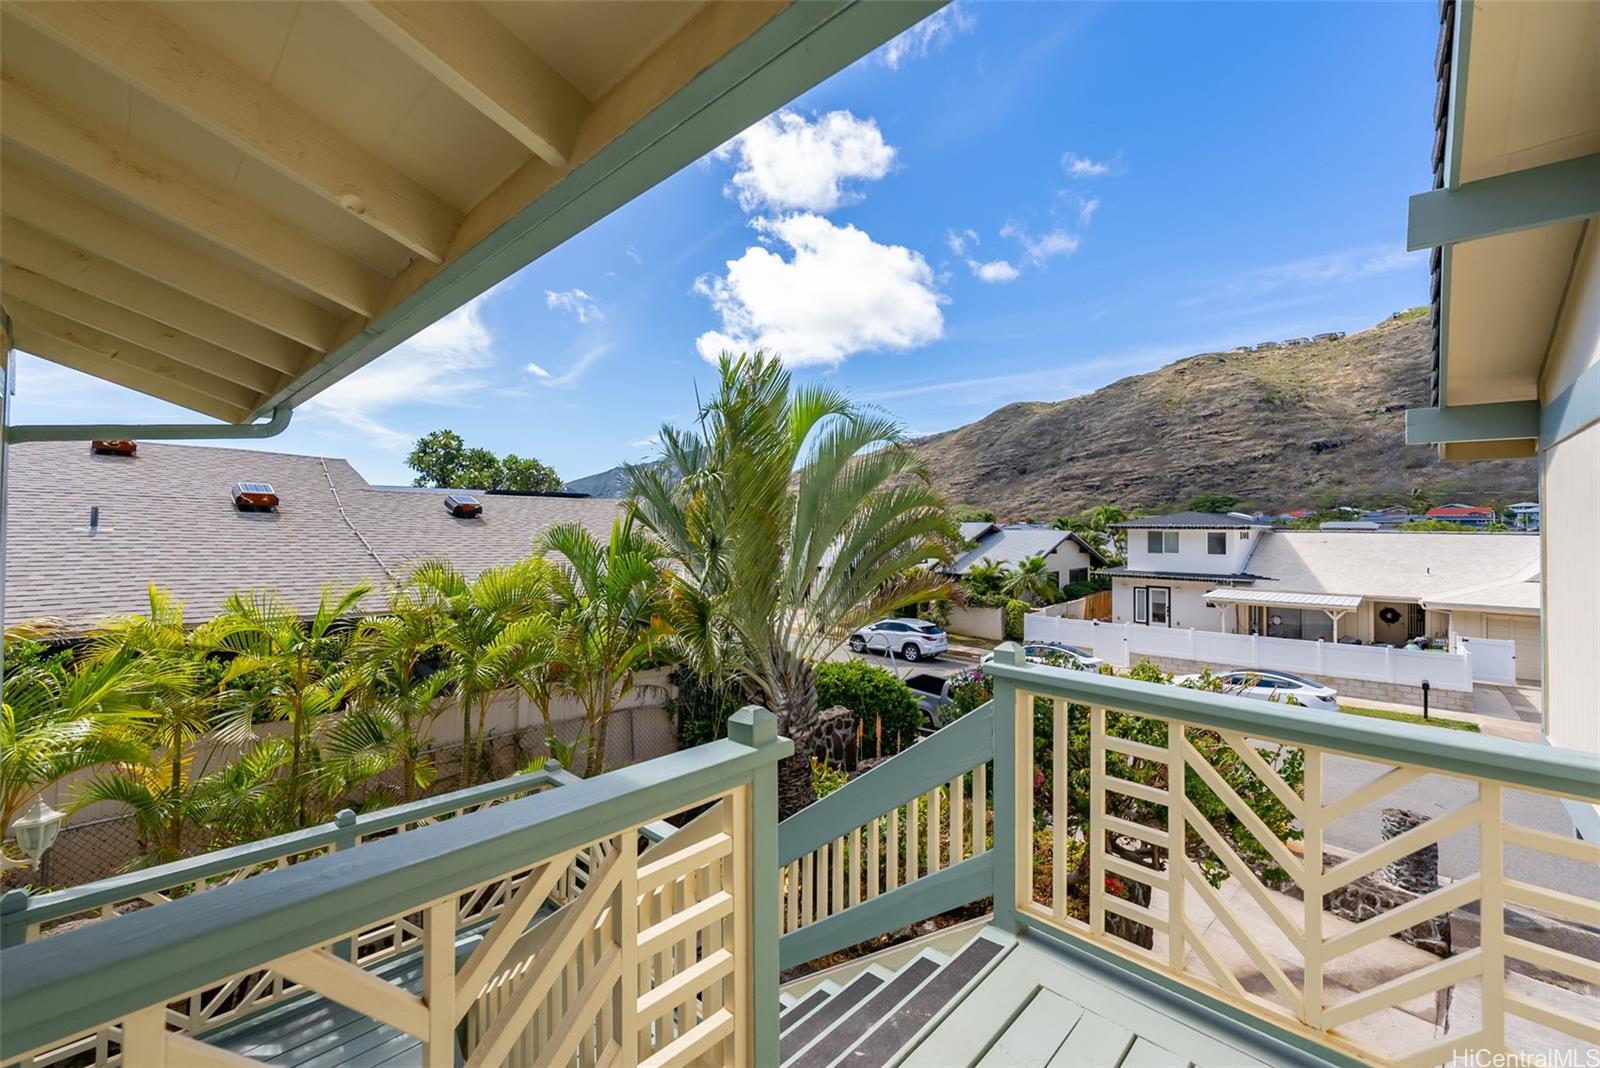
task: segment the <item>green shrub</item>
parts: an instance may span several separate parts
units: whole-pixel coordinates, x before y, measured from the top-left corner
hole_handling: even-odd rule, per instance
[[[743,696],[736,687],[725,684],[717,685],[686,669],[678,668],[670,676],[677,693],[667,705],[674,716],[679,749],[685,749],[721,739],[727,735],[727,721],[744,703]]]
[[[940,711],[946,724],[992,700],[992,682],[980,668],[960,672],[950,678],[950,690],[951,704]]]
[[[1006,602],[1003,609],[1003,632],[1006,640],[1019,641],[1024,640],[1024,621],[1029,608],[1025,601],[1012,599]]]
[[[813,757],[811,763],[813,788],[819,800],[836,791],[848,783],[849,779],[848,773],[842,769],[834,769],[825,762],[819,761]]]
[[[915,742],[923,716],[916,694],[887,669],[857,660],[817,664],[816,677],[819,710],[841,705],[851,710],[861,728],[863,736],[863,756],[877,751],[876,732],[881,721],[883,755],[890,755]]]

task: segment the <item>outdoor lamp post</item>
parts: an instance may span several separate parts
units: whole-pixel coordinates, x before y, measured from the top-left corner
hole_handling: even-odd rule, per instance
[[[20,849],[36,863],[40,861],[44,853],[51,848],[60,830],[64,815],[46,804],[41,795],[10,825]]]

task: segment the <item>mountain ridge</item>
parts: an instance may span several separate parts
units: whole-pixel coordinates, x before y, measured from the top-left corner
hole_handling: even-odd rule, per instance
[[[963,426],[912,442],[952,504],[992,509],[1002,520],[1046,519],[1110,502],[1130,510],[1179,508],[1201,491],[1232,494],[1245,506],[1277,511],[1295,507],[1400,503],[1415,489],[1438,503],[1459,497],[1474,501],[1532,499],[1538,480],[1534,460],[1443,463],[1434,447],[1404,445],[1404,410],[1426,405],[1431,339],[1427,317],[1417,308],[1350,335],[1264,350],[1201,353],[1062,401],[1017,401]]]

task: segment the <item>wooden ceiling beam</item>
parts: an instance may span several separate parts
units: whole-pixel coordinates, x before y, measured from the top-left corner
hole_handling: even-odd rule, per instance
[[[157,11],[137,3],[76,2],[68,3],[8,1],[6,9],[95,63],[195,121],[242,150],[273,167],[415,253],[439,263],[462,217],[455,207],[267,85]]]
[[[15,319],[20,319],[42,334],[75,344],[79,347],[154,375],[178,381],[222,403],[247,410],[258,400],[259,392],[215,374],[194,367],[167,354],[153,351],[8,294],[5,304]]]
[[[528,48],[480,3],[430,0],[358,0],[347,5],[353,13],[462,98],[554,168],[568,163],[589,104],[584,95],[539,55]]]
[[[45,157],[350,310],[370,317],[382,299],[388,281],[374,269],[273,216],[260,204],[204,177],[99,119],[79,112],[43,89],[0,71],[0,89],[6,97],[0,130],[4,137]]]
[[[14,345],[17,349],[70,368],[158,398],[227,422],[240,423],[248,413],[248,409],[217,399],[195,382],[195,371],[171,363],[168,370],[152,370],[136,358],[129,359],[122,355],[110,355],[63,336],[32,319],[29,307],[13,310]]]
[[[242,386],[257,394],[271,392],[279,386],[285,375],[218,346],[15,265],[0,265],[0,294],[7,300],[18,299],[93,329]]]
[[[278,371],[297,375],[311,358],[309,349],[186,293],[113,262],[85,248],[58,239],[8,216],[0,220],[0,250],[6,263],[18,265],[74,289],[92,293],[99,298],[229,350]]]
[[[340,324],[341,316],[155,229],[131,221],[120,214],[95,205],[8,161],[0,164],[0,186],[4,191],[4,213],[156,280],[172,286],[268,330],[320,352],[330,351]]]

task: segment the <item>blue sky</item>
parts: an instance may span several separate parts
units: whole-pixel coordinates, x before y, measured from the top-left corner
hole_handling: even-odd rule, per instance
[[[1191,354],[1260,340],[1364,327],[1427,298],[1426,256],[1403,253],[1406,197],[1430,186],[1435,4],[1035,4],[961,2],[850,67],[303,408],[287,433],[257,447],[347,457],[373,482],[409,482],[403,459],[409,440],[436,427],[455,427],[473,444],[542,458],[569,479],[648,455],[659,423],[687,421],[713,376],[705,357],[723,345],[772,345],[806,378],[823,377],[889,409],[916,435],[958,426],[1011,401],[1062,399]],[[191,419],[187,414],[27,357],[19,358],[14,422]]]

